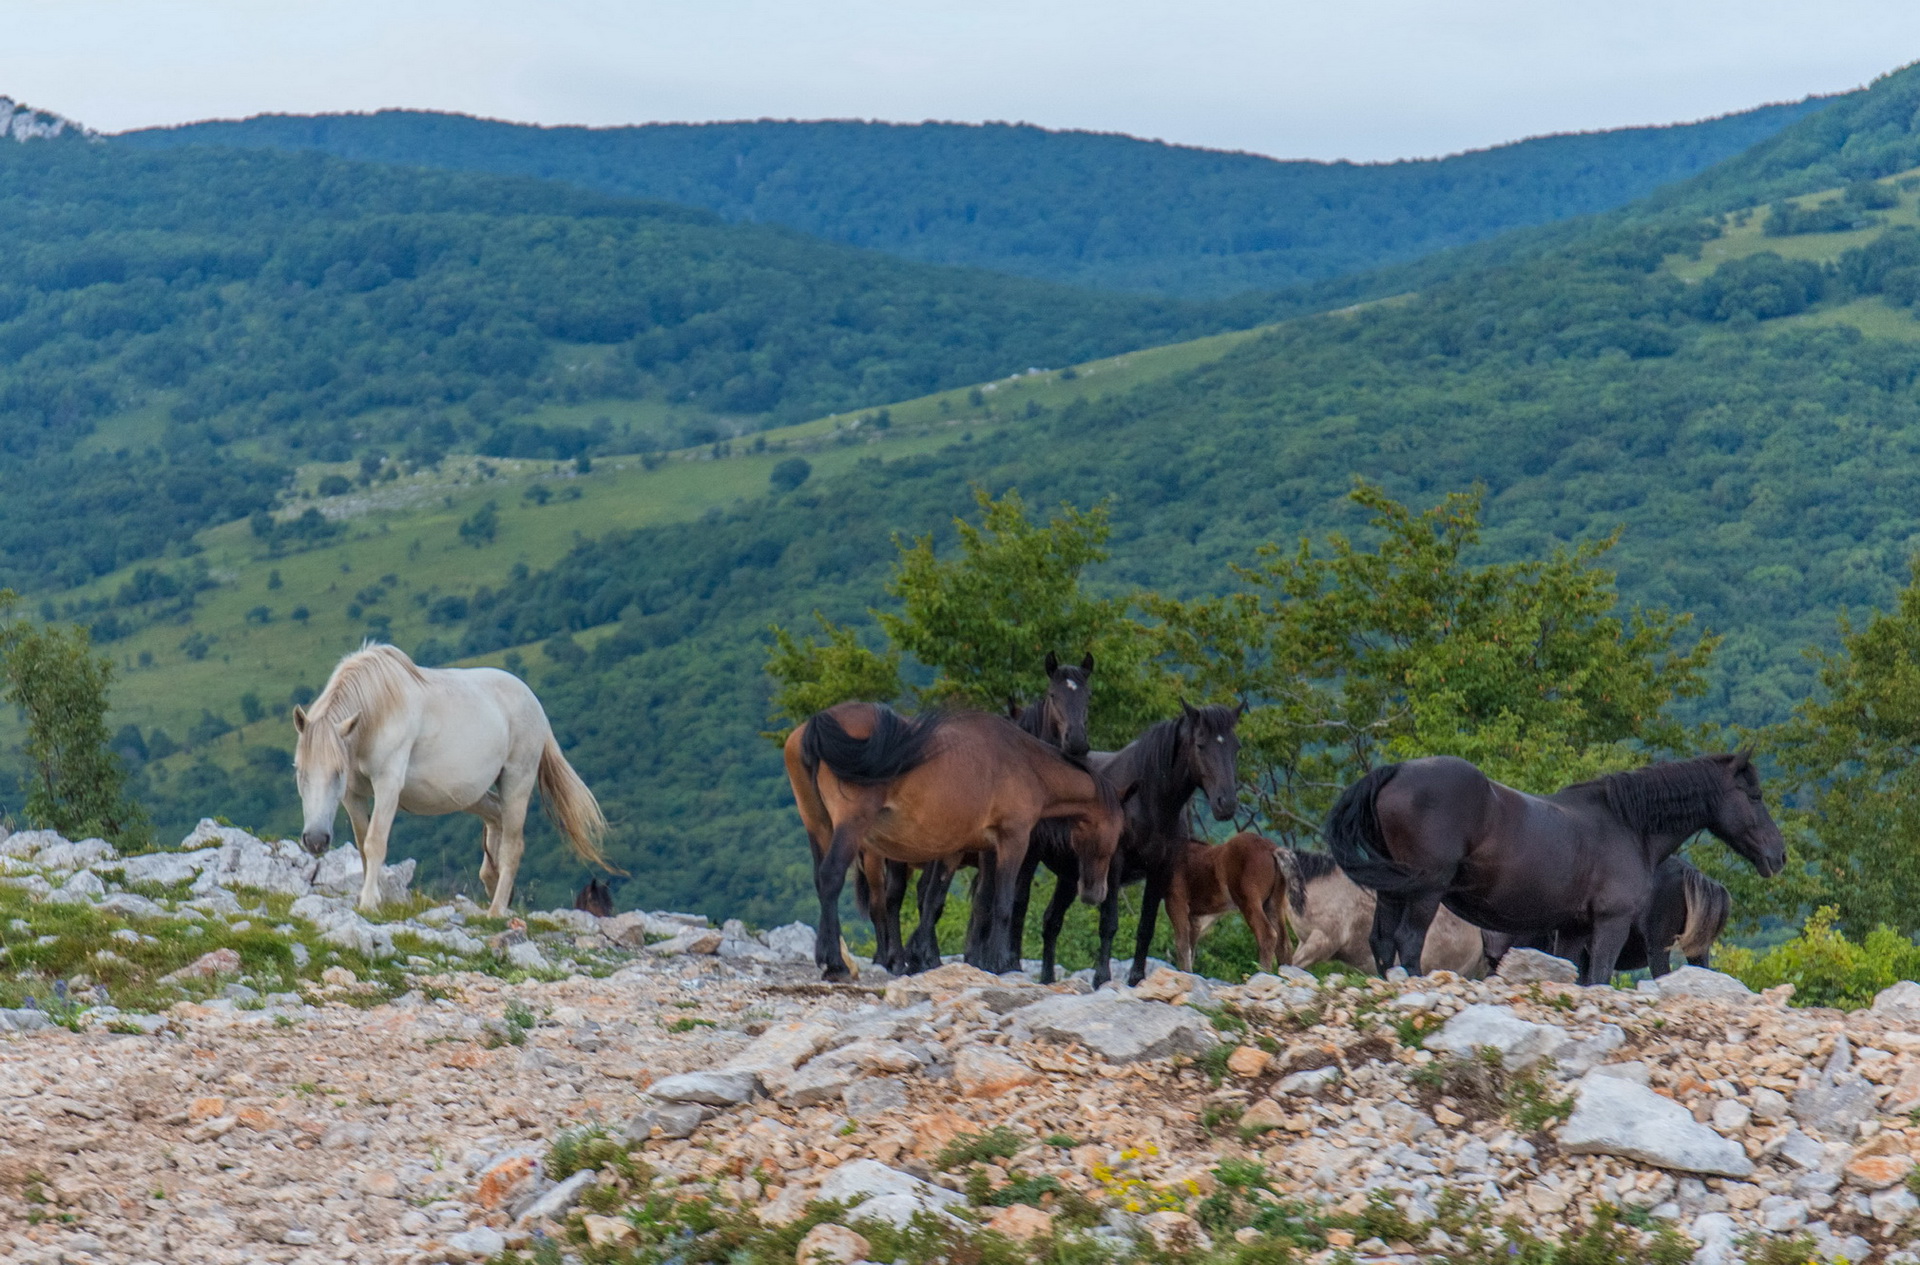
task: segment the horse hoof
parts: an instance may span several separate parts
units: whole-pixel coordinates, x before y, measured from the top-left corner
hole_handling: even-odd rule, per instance
[[[843,966],[836,964],[824,967],[822,971],[822,978],[825,982],[836,983],[845,983],[851,981],[851,973]]]

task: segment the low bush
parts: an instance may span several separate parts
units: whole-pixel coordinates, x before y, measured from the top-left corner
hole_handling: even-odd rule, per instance
[[[1808,919],[1799,935],[1762,953],[1737,947],[1719,949],[1713,963],[1757,991],[1789,983],[1794,986],[1792,1004],[1853,1009],[1869,1005],[1879,991],[1899,981],[1920,978],[1920,947],[1890,927],[1880,925],[1856,943],[1836,929],[1837,910],[1823,906]]]

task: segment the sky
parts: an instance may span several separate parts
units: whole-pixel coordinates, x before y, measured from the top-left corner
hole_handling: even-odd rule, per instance
[[[381,0],[0,0],[0,92],[107,131],[258,113],[430,108],[529,122],[590,125],[755,118],[1004,120],[1105,131],[1289,158],[1376,160],[1440,155],[1540,134],[1692,120],[1770,102],[1848,90],[1920,56],[1920,7],[1909,0],[1294,0],[1068,0],[931,4],[908,0]]]

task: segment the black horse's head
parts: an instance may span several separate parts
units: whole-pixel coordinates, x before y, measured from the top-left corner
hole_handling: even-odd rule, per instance
[[[1237,758],[1240,743],[1236,731],[1237,719],[1245,710],[1244,704],[1237,708],[1215,705],[1194,708],[1183,700],[1179,736],[1194,779],[1202,789],[1215,819],[1221,821],[1233,820],[1238,810],[1238,781]]]
[[[1056,654],[1049,651],[1045,663],[1049,686],[1039,702],[1043,713],[1043,739],[1052,743],[1068,755],[1080,757],[1090,750],[1087,727],[1090,696],[1090,677],[1094,667],[1094,657],[1088,652],[1078,666],[1061,663]]]
[[[1759,776],[1748,751],[1713,757],[1727,773],[1726,789],[1716,801],[1709,830],[1750,863],[1765,878],[1779,873],[1785,863],[1785,845],[1783,836],[1764,803]]]

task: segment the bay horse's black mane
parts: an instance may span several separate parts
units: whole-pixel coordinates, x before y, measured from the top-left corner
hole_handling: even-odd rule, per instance
[[[1729,792],[1729,759],[1739,758],[1713,754],[1688,760],[1659,763],[1637,770],[1609,775],[1583,785],[1598,785],[1603,791],[1608,808],[1625,824],[1642,835],[1699,828],[1717,802]]]

